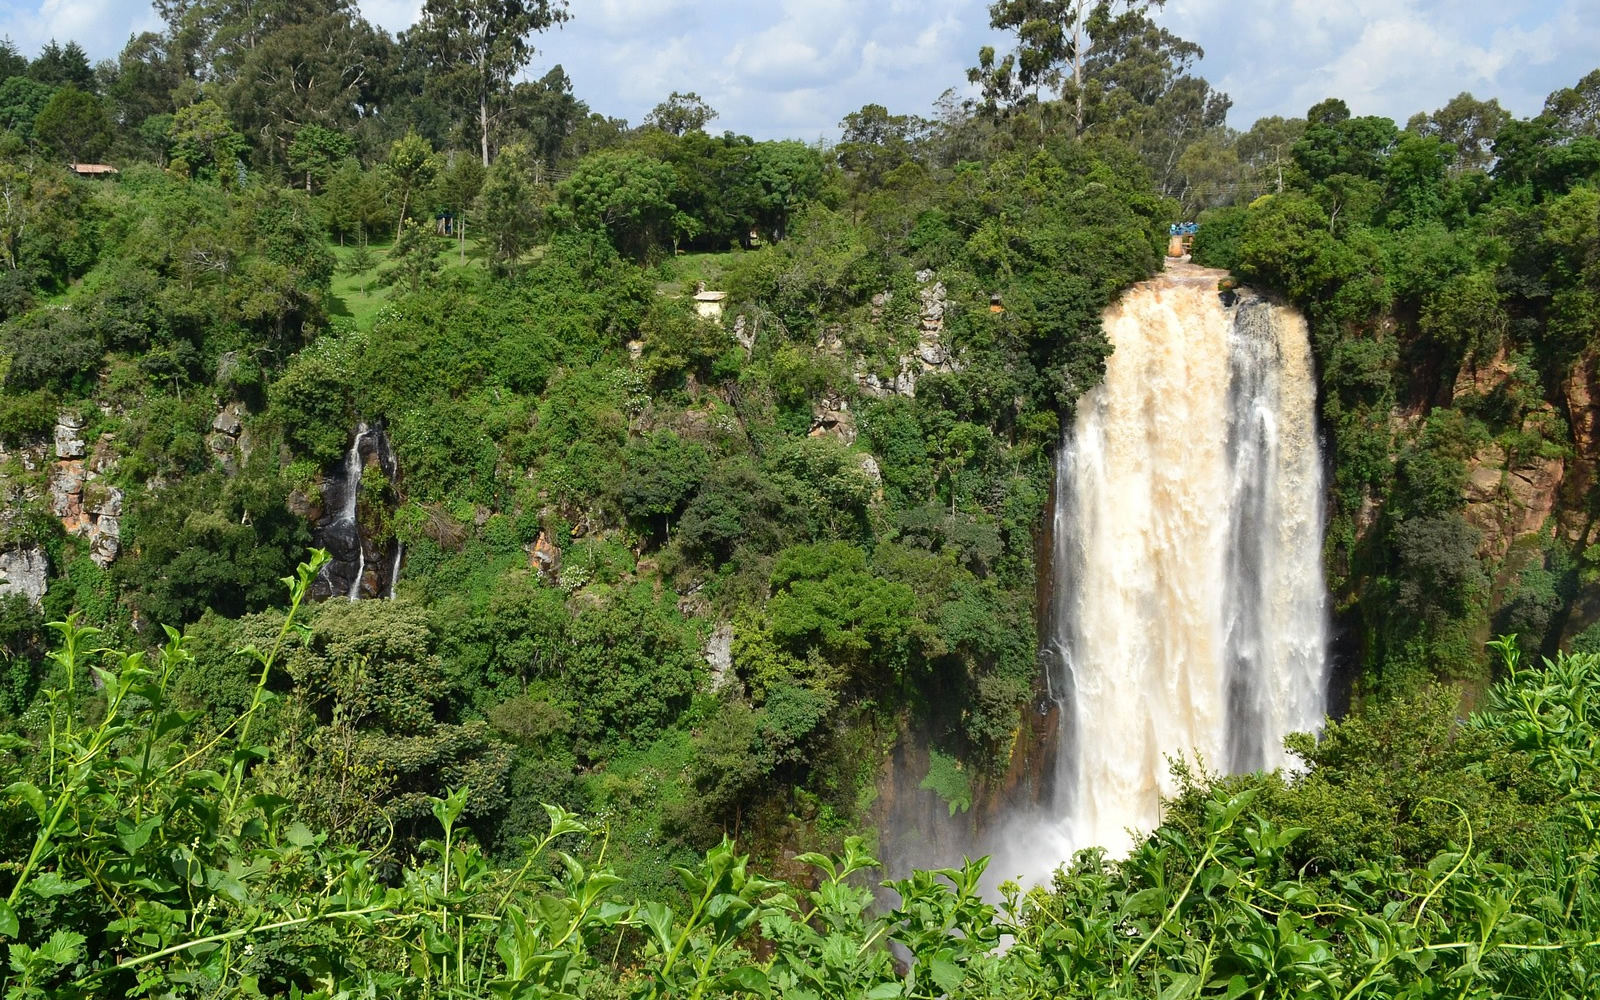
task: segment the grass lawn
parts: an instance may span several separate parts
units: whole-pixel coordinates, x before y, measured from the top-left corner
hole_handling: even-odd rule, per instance
[[[376,259],[375,268],[358,275],[349,272],[349,263],[355,253],[355,244],[332,245],[336,261],[336,269],[332,282],[329,309],[330,316],[352,318],[360,330],[370,328],[380,308],[391,296],[395,286],[384,283],[388,268],[386,258],[391,241],[380,242],[372,241],[367,245]],[[483,252],[477,240],[469,237],[465,242],[464,254],[456,240],[440,239],[439,259],[443,270],[483,268]]]

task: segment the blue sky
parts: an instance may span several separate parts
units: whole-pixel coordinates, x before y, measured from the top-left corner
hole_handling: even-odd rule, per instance
[[[591,108],[635,122],[671,90],[695,90],[723,113],[714,126],[762,137],[831,138],[842,115],[873,101],[896,112],[927,113],[946,87],[960,86],[980,44],[1003,41],[987,29],[987,0],[572,0],[573,22],[544,38],[531,75],[561,62]],[[1460,90],[1497,97],[1519,116],[1537,112],[1546,94],[1600,65],[1600,2],[1589,0],[1170,0],[1158,17],[1168,27],[1205,47],[1202,74],[1234,97],[1233,126],[1245,128],[1262,114],[1297,115],[1324,96],[1342,96],[1358,114],[1383,114],[1404,121],[1413,111],[1435,109]],[[158,25],[147,4],[135,0],[0,0],[0,30],[31,56],[46,39],[77,39],[96,59],[115,55],[131,33]],[[394,31],[412,22],[421,0],[361,0],[367,17]]]

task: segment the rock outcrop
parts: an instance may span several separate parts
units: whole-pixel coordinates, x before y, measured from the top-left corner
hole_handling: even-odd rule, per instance
[[[48,493],[51,513],[60,520],[66,535],[88,539],[90,558],[101,568],[108,567],[120,553],[124,495],[122,490],[110,484],[105,478],[115,469],[115,459],[109,434],[100,436],[91,450],[83,437],[84,422],[79,415],[62,414],[54,430],[56,460],[48,473]]]
[[[39,546],[31,544],[0,552],[0,596],[20,594],[26,597],[34,608],[39,607],[47,587],[49,571],[48,557]]]
[[[886,377],[869,370],[865,359],[857,358],[855,366],[855,380],[861,391],[870,396],[883,397],[891,395],[914,396],[919,378],[933,372],[960,370],[960,363],[944,343],[945,315],[949,306],[948,292],[943,282],[937,280],[933,271],[925,270],[916,274],[919,283],[918,342],[915,349],[899,358],[896,372]],[[888,292],[873,299],[874,320],[881,319],[893,297]]]
[[[220,408],[212,423],[210,432],[206,438],[207,446],[219,464],[230,474],[236,471],[240,463],[248,458],[250,446],[249,437],[244,426],[245,406],[237,401],[232,401]]]

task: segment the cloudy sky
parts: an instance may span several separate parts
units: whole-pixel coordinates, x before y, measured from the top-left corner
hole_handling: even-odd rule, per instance
[[[841,116],[871,101],[897,112],[927,113],[945,88],[961,85],[979,45],[998,40],[987,28],[987,0],[570,0],[575,20],[543,39],[532,76],[560,62],[592,109],[636,122],[671,90],[696,91],[723,114],[714,126],[762,137],[831,138]],[[1549,90],[1570,84],[1600,63],[1600,4],[1592,0],[1168,0],[1161,22],[1206,48],[1201,72],[1235,98],[1231,124],[1242,128],[1266,114],[1296,115],[1327,95],[1343,96],[1357,113],[1407,118],[1413,111],[1436,108],[1462,89],[1498,98],[1520,116],[1537,112]],[[114,56],[132,32],[157,26],[149,6],[136,0],[0,0],[0,30],[31,56],[46,39],[76,39],[96,58]],[[361,0],[367,17],[394,31],[412,22],[421,0]]]

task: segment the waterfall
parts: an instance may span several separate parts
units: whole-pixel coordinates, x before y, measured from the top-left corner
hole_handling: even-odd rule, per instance
[[[1132,847],[1132,833],[1158,825],[1160,797],[1172,792],[1169,757],[1233,772],[1287,765],[1283,736],[1319,725],[1325,708],[1327,611],[1321,563],[1322,481],[1314,416],[1315,390],[1306,324],[1296,313],[1247,292],[1225,306],[1215,288],[1221,273],[1177,263],[1169,273],[1132,289],[1105,317],[1113,348],[1103,385],[1084,396],[1058,456],[1052,563],[1053,603],[1044,626],[1047,688],[1057,722],[1055,754],[1035,816],[1009,824],[996,853],[1001,872],[1041,879],[1080,848],[1098,844],[1119,855]]]
[[[394,598],[396,581],[403,558],[403,545],[391,539],[392,551],[375,538],[364,537],[359,522],[359,507],[370,464],[376,466],[391,485],[398,480],[398,464],[382,422],[359,422],[339,466],[325,469],[321,489],[321,513],[312,532],[316,544],[327,549],[331,556],[312,587],[311,596],[319,600],[341,597],[354,601],[367,596]],[[373,581],[367,581],[369,549],[372,554]]]
[[[404,543],[397,541],[389,579],[387,599],[391,601],[395,599],[396,587],[399,577],[405,548]]]
[[[359,424],[350,449],[345,458],[345,493],[339,519],[342,524],[347,524],[356,536],[355,550],[357,557],[356,570],[347,596],[350,601],[359,600],[365,571],[364,545],[357,526],[357,507],[361,484],[363,461],[360,452],[361,443],[368,433],[368,426],[364,422]]]

